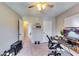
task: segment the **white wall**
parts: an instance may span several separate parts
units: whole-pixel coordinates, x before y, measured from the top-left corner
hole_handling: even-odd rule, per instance
[[[73,15],[64,19],[64,27],[79,27],[79,14],[75,14],[77,15]]]
[[[36,40],[41,42],[42,43],[49,41],[48,40],[46,36],[47,33],[49,36],[54,36],[55,34],[55,18],[43,17],[26,17],[27,21],[28,21],[32,28],[32,32],[31,35],[33,35],[29,37],[31,37],[31,40],[34,44],[34,40],[35,42]],[[42,27],[40,30],[39,28],[39,30],[34,28],[34,24],[36,23],[41,23]]]
[[[14,12],[2,3],[0,3],[0,54],[3,53],[4,50],[8,50],[9,49],[11,44],[18,40],[18,22],[19,16]]]
[[[43,21],[43,38],[42,42],[47,42],[48,41],[48,37],[47,39],[46,35],[53,36],[55,36],[55,18],[45,18]]]
[[[79,4],[78,4],[74,6],[68,10],[64,12],[56,17],[56,32],[59,36],[60,35],[60,31],[64,28],[65,24],[64,23],[64,19],[71,16],[75,14],[78,14],[79,12]]]

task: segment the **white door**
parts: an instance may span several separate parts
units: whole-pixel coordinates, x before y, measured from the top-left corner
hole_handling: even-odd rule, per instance
[[[19,40],[23,40],[24,38],[24,31],[23,24],[23,20],[21,19],[20,18],[18,22],[19,26],[18,29],[19,33],[18,31],[19,35]]]

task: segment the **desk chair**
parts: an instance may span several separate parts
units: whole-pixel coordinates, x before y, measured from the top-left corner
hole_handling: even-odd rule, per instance
[[[52,49],[52,52],[48,54],[48,56],[52,55],[57,56],[61,56],[61,52],[60,54],[57,50],[59,49],[63,49],[62,48],[59,43],[52,38],[47,35],[46,35],[49,40],[48,42],[48,46],[51,51]]]

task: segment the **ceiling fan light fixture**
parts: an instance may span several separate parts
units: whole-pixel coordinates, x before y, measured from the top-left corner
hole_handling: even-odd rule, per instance
[[[52,5],[51,5],[46,2],[40,2],[36,3],[32,4],[33,5],[28,7],[30,8],[34,7],[40,11],[44,10],[48,7],[52,8],[54,6]]]
[[[39,11],[44,10],[47,6],[47,4],[45,3],[37,3],[36,6]]]
[[[40,11],[42,10],[42,7],[40,3],[39,3],[37,4],[36,5],[37,9]]]
[[[42,7],[43,11],[46,7],[46,5],[43,4]]]

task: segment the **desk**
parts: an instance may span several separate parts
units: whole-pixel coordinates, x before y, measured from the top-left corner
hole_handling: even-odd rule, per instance
[[[79,54],[75,51],[69,47],[67,46],[69,46],[68,42],[67,44],[65,40],[57,40],[60,44],[61,42],[61,47],[65,50],[66,50],[74,56],[79,56]]]
[[[69,52],[74,56],[79,56],[79,54],[74,51],[71,49],[67,47],[62,44],[61,43],[62,48],[68,51]]]
[[[71,40],[72,43],[79,46],[79,41],[77,41]]]

